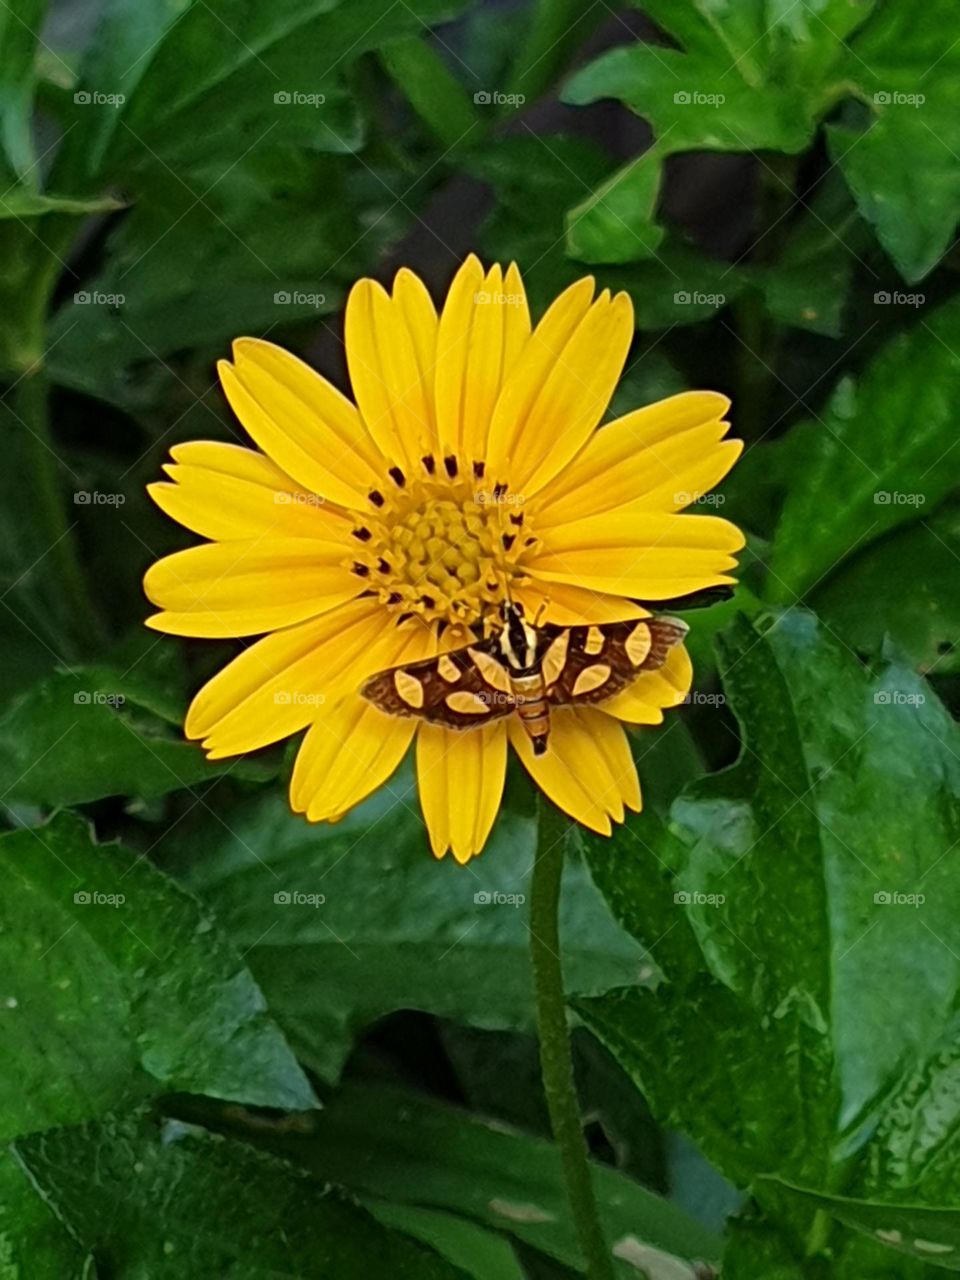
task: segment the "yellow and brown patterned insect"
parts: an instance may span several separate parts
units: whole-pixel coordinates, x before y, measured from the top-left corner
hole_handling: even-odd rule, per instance
[[[511,601],[503,605],[500,626],[488,638],[441,656],[374,674],[362,687],[362,695],[388,714],[417,717],[455,729],[469,729],[496,718],[516,713],[531,740],[535,754],[547,751],[551,705],[599,703],[625,689],[643,672],[662,667],[671,649],[682,641],[688,629],[682,620],[665,616],[591,626],[533,626],[524,619],[521,607]]]

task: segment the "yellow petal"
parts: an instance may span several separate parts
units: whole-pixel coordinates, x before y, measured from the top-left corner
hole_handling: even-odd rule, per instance
[[[577,587],[566,583],[538,581],[534,575],[525,586],[513,588],[513,598],[523,606],[526,617],[531,621],[538,619],[538,624],[551,623],[562,626],[592,625],[648,617],[650,611],[630,600]]]
[[[308,731],[298,752],[290,785],[290,802],[294,812],[303,812],[311,822],[335,819],[366,798],[393,774],[403,757],[416,730],[417,723],[414,719],[386,715],[358,694],[351,694],[339,704],[323,709]]]
[[[464,863],[482,851],[499,808],[505,777],[507,736],[503,720],[476,729],[454,730],[428,723],[421,724],[417,740],[417,772],[420,801],[434,855],[439,859],[450,849],[458,862]]]
[[[602,418],[623,368],[634,330],[632,303],[624,292],[611,299],[607,290],[590,306],[593,284],[590,278],[571,287],[554,302],[525,345],[522,358],[507,381],[496,408],[490,434],[490,472],[499,480],[508,478],[512,489],[528,497],[537,492],[575,456]]]
[[[431,389],[433,375],[425,376],[421,361],[432,371],[436,359],[428,350],[435,342],[436,317],[431,304],[429,318],[421,301],[415,302],[409,280],[404,277],[402,305],[390,297],[379,283],[368,278],[356,282],[348,298],[345,320],[345,342],[351,385],[366,426],[384,456],[412,473],[419,473],[420,459],[437,448]],[[409,325],[417,327],[416,342]]]
[[[541,757],[534,754],[528,737],[514,716],[507,725],[510,741],[530,775],[551,801],[582,824],[602,834],[610,835],[611,820],[623,821],[624,806],[639,811],[641,802],[638,777],[625,733],[616,720],[594,707],[559,707],[552,710],[550,735],[547,750]]]
[[[436,382],[437,418],[442,451],[464,460],[466,464],[486,458],[488,434],[493,412],[505,379],[530,334],[530,323],[526,297],[517,267],[512,263],[505,276],[497,264],[484,276],[480,261],[471,254],[459,269],[450,287],[440,322],[437,355]]]
[[[243,337],[233,344],[234,365],[222,360],[218,366],[223,388],[234,412],[255,442],[275,463],[307,489],[343,506],[366,509],[368,492],[382,482],[383,463],[355,408],[334,386],[295,356],[268,342]]]
[[[528,568],[537,579],[570,583],[590,590],[651,601],[668,599],[734,581],[728,574],[737,565],[733,555],[744,546],[744,537],[733,524],[713,516],[613,513],[570,522],[544,531],[541,546]]]
[[[144,590],[149,600],[166,612],[150,617],[148,626],[173,634],[209,637],[234,637],[259,634],[315,617],[359,594],[361,582],[342,565],[349,549],[341,542],[304,539],[260,539],[200,545],[169,555],[154,563],[144,576]]]
[[[259,748],[294,733],[317,718],[325,706],[356,690],[368,676],[402,661],[412,661],[436,651],[436,642],[429,630],[412,622],[406,630],[385,624],[382,606],[367,597],[349,603],[311,621],[268,635],[242,652],[199,691],[189,708],[184,729],[188,737],[201,738],[212,759]]]
[[[669,512],[681,509],[715,487],[740,455],[742,441],[721,441],[730,425],[722,419],[730,404],[726,397],[710,392],[688,392],[624,416],[596,431],[576,458],[537,496],[535,512],[537,530],[634,504],[646,510]]]
[[[302,488],[263,455],[230,443],[198,442],[194,445],[175,446],[171,453],[177,461],[163,468],[173,483],[161,482],[146,486],[152,498],[167,515],[201,536],[221,541],[267,537],[335,539],[350,532],[342,510]],[[187,461],[192,458],[212,459],[215,466],[203,461]]]
[[[685,701],[692,683],[693,669],[687,650],[681,645],[671,650],[663,667],[657,670],[641,673],[634,682],[620,693],[600,704],[600,708],[607,714],[633,724],[660,724],[663,719],[663,708],[675,707]]]

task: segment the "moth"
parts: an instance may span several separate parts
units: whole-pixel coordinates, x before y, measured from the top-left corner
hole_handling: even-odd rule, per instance
[[[384,712],[398,716],[413,716],[454,729],[467,729],[509,715],[517,715],[538,756],[547,751],[551,706],[597,704],[626,688],[642,673],[662,667],[671,649],[682,641],[689,629],[681,619],[665,616],[587,626],[530,625],[520,606],[510,600],[502,605],[499,620],[491,634],[465,647],[434,658],[392,668],[373,675],[361,688],[362,695]]]

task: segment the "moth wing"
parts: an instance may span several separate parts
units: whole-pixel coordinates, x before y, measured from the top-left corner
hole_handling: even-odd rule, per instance
[[[399,716],[414,716],[455,729],[466,729],[510,714],[514,708],[508,673],[493,653],[493,641],[484,641],[437,657],[385,670],[370,677],[361,688],[362,695],[387,714]]]
[[[682,642],[688,631],[687,625],[679,619],[663,616],[631,621],[568,628],[554,639],[544,656],[544,669],[550,701],[556,703],[598,703],[622,691],[643,673],[663,667],[672,648]],[[555,671],[547,670],[552,665]]]

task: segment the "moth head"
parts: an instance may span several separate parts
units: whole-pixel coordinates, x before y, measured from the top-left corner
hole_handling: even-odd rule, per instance
[[[537,631],[525,621],[522,606],[511,601],[502,603],[501,610],[503,625],[500,635],[500,650],[505,662],[510,670],[517,672],[527,671],[535,666],[537,651]]]

